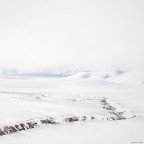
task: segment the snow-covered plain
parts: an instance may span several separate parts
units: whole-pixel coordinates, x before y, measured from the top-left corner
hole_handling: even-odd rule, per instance
[[[126,73],[116,78],[107,80],[103,80],[83,77],[79,74],[65,78],[50,78],[22,77],[0,78],[0,127],[2,131],[5,126],[12,126],[18,124],[34,121],[39,124],[35,128],[22,131],[11,134],[7,131],[5,131],[6,135],[0,136],[0,144],[49,144],[47,143],[56,144],[106,144],[121,144],[144,143],[144,87],[141,82],[140,85],[128,83],[128,77],[132,78],[132,73]],[[39,122],[51,116],[57,124],[43,124]],[[69,118],[73,117],[79,118],[72,123]],[[85,72],[84,75],[89,76]],[[124,79],[126,79],[126,84],[124,80]]]

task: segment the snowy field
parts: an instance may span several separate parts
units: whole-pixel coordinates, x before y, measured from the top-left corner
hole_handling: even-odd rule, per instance
[[[0,144],[76,144],[121,144],[144,143],[144,85],[140,84],[134,84],[123,82],[124,77],[106,81],[104,80],[98,80],[87,78],[78,78],[74,76],[69,78],[36,78],[32,77],[18,78],[0,78]]]

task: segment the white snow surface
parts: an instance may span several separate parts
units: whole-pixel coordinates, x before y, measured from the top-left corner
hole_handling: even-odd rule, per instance
[[[31,119],[35,120],[44,118],[48,116],[53,117],[62,124],[56,125],[46,125],[41,127],[37,127],[33,129],[11,134],[5,135],[0,137],[0,144],[72,144],[119,144],[144,143],[144,85],[134,85],[128,81],[128,73],[124,73],[116,79],[110,79],[106,81],[89,78],[79,79],[78,77],[82,74],[69,78],[38,78],[34,77],[30,78],[24,77],[26,78],[0,78],[0,128],[7,125],[15,124],[20,122],[24,122]],[[110,121],[106,119],[112,116],[109,110],[104,109],[102,103],[99,101],[104,98],[106,98],[108,103],[115,108],[117,112],[124,112],[124,116],[128,119],[120,120]],[[80,121],[72,123],[64,123],[63,118],[68,116],[86,116],[88,117],[95,116],[95,120],[88,119],[84,122]],[[84,77],[89,76],[83,72]],[[129,79],[131,81],[133,79]]]

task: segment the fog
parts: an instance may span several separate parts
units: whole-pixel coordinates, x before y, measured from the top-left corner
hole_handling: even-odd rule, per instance
[[[31,69],[52,67],[68,65],[101,68],[105,69],[115,67],[129,68],[138,67],[143,67],[144,55],[144,1],[142,0],[134,1],[136,0],[122,0],[120,1],[110,0],[51,0],[1,0],[0,5],[0,67],[11,67],[19,69]]]

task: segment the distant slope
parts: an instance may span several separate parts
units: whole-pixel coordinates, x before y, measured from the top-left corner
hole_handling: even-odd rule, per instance
[[[90,78],[92,73],[90,72],[80,72],[76,73],[75,75],[75,73],[65,78],[70,79],[86,79]]]
[[[102,72],[96,71],[82,71],[75,73],[70,76],[66,77],[68,79],[84,79],[99,80],[103,80],[108,81],[112,79],[116,78],[126,73],[126,72],[121,70],[118,70],[114,71],[106,71]]]
[[[83,79],[96,80],[100,80],[110,82],[126,84],[139,85],[143,85],[144,83],[144,70],[140,70],[136,69],[138,70],[125,71],[121,70],[108,71],[102,72],[89,71],[79,72],[75,74],[73,74],[70,76],[66,77],[66,79]]]
[[[4,69],[0,68],[0,77],[11,78],[17,78],[36,77],[55,78],[75,79],[100,80],[110,82],[120,83],[127,84],[144,84],[144,70],[137,70],[125,71],[120,69],[108,71],[102,71],[100,72],[95,70],[91,70],[80,68],[79,69],[75,68],[56,69],[37,70],[33,71],[19,71],[15,69],[10,68]]]
[[[110,81],[118,83],[131,84],[144,84],[144,71],[142,70],[131,70],[133,71],[129,71],[124,74],[119,76],[120,77],[116,77],[110,80]]]

